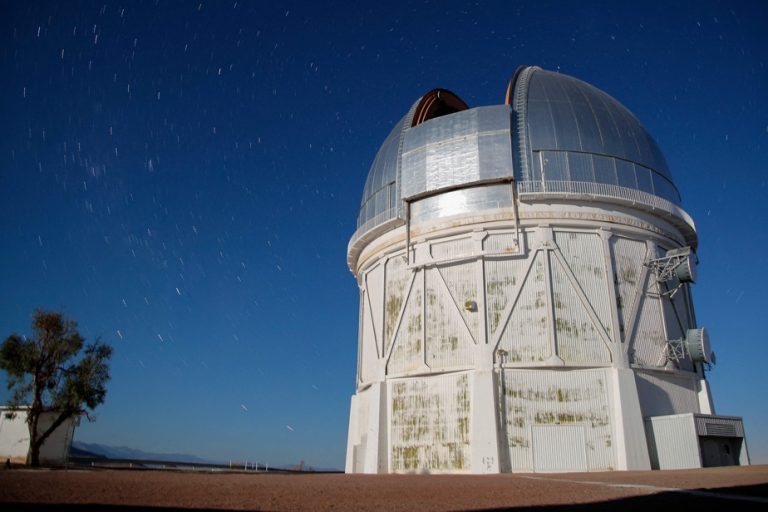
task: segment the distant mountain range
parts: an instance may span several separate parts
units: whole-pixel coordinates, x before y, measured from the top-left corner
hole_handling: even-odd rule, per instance
[[[90,457],[98,459],[127,459],[207,464],[227,464],[222,461],[211,461],[193,455],[174,453],[154,453],[126,447],[120,447],[77,441],[73,441],[70,450],[70,457]],[[270,468],[286,470],[296,470],[300,466],[296,464],[270,465]],[[305,469],[324,472],[340,472],[338,468],[314,467],[306,465]],[[242,465],[242,460],[237,462]]]
[[[181,462],[207,464],[217,463],[193,455],[173,453],[154,453],[126,447],[117,447],[93,443],[86,443],[78,441],[73,441],[70,451],[70,456],[83,457],[90,457],[112,459],[128,459]]]

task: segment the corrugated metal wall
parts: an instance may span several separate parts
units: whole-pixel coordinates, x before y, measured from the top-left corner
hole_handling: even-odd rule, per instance
[[[392,343],[397,321],[405,304],[406,296],[408,292],[408,285],[411,279],[412,273],[407,267],[403,256],[393,256],[388,259],[386,263],[386,272],[385,277],[386,281],[385,288],[384,323],[385,354],[389,352]]]
[[[707,415],[694,415],[697,434],[703,436],[744,437],[743,420],[739,417],[722,417]]]
[[[644,268],[649,243],[611,234],[606,241],[597,231],[541,227],[527,229],[518,245],[515,231],[468,232],[431,240],[415,240],[418,262],[407,262],[401,251],[377,261],[365,270],[361,295],[359,384],[363,386],[379,379],[380,364],[386,362],[385,373],[390,380],[391,433],[390,466],[393,471],[469,469],[470,452],[468,432],[469,405],[461,393],[469,386],[465,375],[439,373],[480,367],[480,358],[487,356],[486,343],[507,353],[493,351],[495,363],[502,365],[503,408],[498,412],[506,433],[510,468],[515,471],[570,469],[608,470],[616,466],[612,435],[612,416],[606,390],[608,379],[602,369],[577,369],[570,365],[612,367],[617,333],[613,332],[614,314],[623,323],[631,362],[656,367],[666,364],[663,354],[670,334],[680,335],[691,322],[686,292],[674,296],[676,310],[664,305],[652,273]],[[644,417],[699,411],[695,373],[689,378],[637,370],[637,386]],[[577,449],[556,448],[556,443],[540,441],[548,436],[569,440],[568,447],[583,437],[583,461]],[[556,371],[544,365],[561,362],[566,366]],[[610,286],[615,286],[616,304],[611,300]],[[667,325],[676,324],[665,333],[664,310]]]
[[[644,284],[646,290],[641,298],[634,323],[635,327],[631,335],[628,347],[630,354],[630,362],[645,366],[663,366],[666,360],[664,356],[666,347],[667,337],[664,327],[664,321],[662,317],[662,310],[660,298],[652,291],[656,283],[649,283],[653,277],[649,276]]]
[[[372,268],[366,272],[365,276],[366,292],[370,307],[370,314],[376,336],[378,352],[381,353],[384,348],[384,329],[383,324],[385,312],[383,307],[384,301],[384,264],[378,263]]]
[[[609,241],[613,260],[614,282],[616,283],[619,320],[624,332],[623,340],[628,339],[632,328],[631,322],[636,301],[641,290],[640,281],[643,271],[643,263],[646,259],[647,245],[644,241],[633,240],[618,236],[612,236]]]
[[[474,341],[467,326],[440,273],[439,268],[426,269],[426,364],[433,369],[446,369],[458,366],[472,366],[474,359]]]
[[[553,235],[556,243],[575,278],[587,298],[589,303],[599,319],[605,331],[610,334],[611,328],[611,306],[608,291],[608,284],[605,259],[602,240],[598,234],[568,231],[555,231]]]
[[[584,428],[587,468],[591,470],[606,470],[615,468],[610,407],[607,394],[607,376],[605,370],[571,370],[567,371],[547,370],[506,370],[503,374],[502,390],[506,413],[503,418],[508,444],[512,471],[531,471],[535,470],[533,450],[532,427],[542,425],[578,425]]]
[[[395,327],[394,342],[392,352],[387,367],[387,374],[401,374],[411,372],[420,372],[425,370],[423,357],[424,351],[424,270],[416,272],[413,284],[404,306],[404,312],[399,325]]]
[[[370,391],[366,390],[358,393],[355,398],[354,405],[355,410],[353,412],[355,419],[354,423],[349,426],[355,430],[349,434],[352,438],[352,442],[353,454],[352,458],[353,472],[360,472],[364,471],[366,447],[368,442],[369,420],[369,403]],[[379,441],[372,439],[371,442]]]
[[[389,382],[391,430],[390,471],[441,470],[462,471],[471,469],[470,434],[470,400],[469,377],[467,373],[455,373],[423,378],[396,379]]]
[[[457,185],[464,185],[476,181],[504,177],[512,178],[513,166],[510,142],[510,108],[504,104],[477,108],[454,113],[449,117],[439,117],[409,129],[403,141],[402,154],[402,168],[407,171],[402,173],[402,194],[404,198]]]
[[[583,425],[532,425],[533,464],[535,472],[575,472],[588,470],[586,454],[585,429]]]
[[[506,254],[519,252],[519,244],[517,234],[513,232],[507,233],[491,234],[486,237],[483,246],[485,251],[494,254]]]
[[[486,309],[488,330],[488,334],[495,336],[507,304],[514,299],[525,276],[523,272],[527,270],[529,263],[528,258],[513,258],[509,259],[489,259],[484,261]]]
[[[656,469],[682,469],[702,467],[698,436],[695,429],[692,415],[677,415],[673,416],[646,418],[646,431],[652,467]]]
[[[554,305],[556,342],[558,356],[565,362],[592,363],[597,362],[609,363],[611,359],[610,349],[598,330],[587,311],[589,304],[585,305],[576,292],[561,266],[560,262],[555,259],[551,261],[552,269],[552,282]]]
[[[696,375],[685,376],[681,375],[670,375],[654,372],[637,371],[635,375],[642,413],[644,417],[669,415],[687,413],[699,413],[699,408],[697,390]]]
[[[530,271],[524,281],[519,284],[522,288],[506,325],[502,317],[499,326],[502,330],[498,348],[507,351],[506,362],[512,363],[523,362],[537,362],[544,361],[552,355],[552,350],[549,335],[548,310],[546,272],[546,251],[536,251]],[[489,279],[486,284],[489,289],[494,286],[494,282]],[[507,291],[514,292],[510,285]],[[496,320],[494,314],[491,323]],[[509,264],[513,262],[502,262]]]
[[[484,342],[483,336],[480,331],[482,309],[479,309],[478,284],[478,266],[481,262],[471,262],[469,263],[446,265],[435,269],[440,273],[446,284],[457,309],[463,318],[473,338],[473,343]]]
[[[376,369],[379,356],[376,345],[376,338],[373,325],[373,321],[371,317],[371,309],[367,294],[364,294],[362,301],[362,321],[361,332],[362,336],[359,350],[360,366],[360,372],[359,377],[362,382],[368,382],[376,377]]]
[[[443,242],[437,242],[430,244],[430,252],[433,259],[439,261],[466,258],[473,254],[474,243],[470,236],[464,236],[464,237]]]

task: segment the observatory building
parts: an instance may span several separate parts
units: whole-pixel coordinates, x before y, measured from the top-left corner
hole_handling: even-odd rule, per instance
[[[520,67],[507,87],[505,104],[471,108],[449,90],[436,89],[419,98],[395,126],[376,155],[366,181],[357,226],[348,246],[348,263],[360,289],[358,362],[356,392],[351,401],[346,472],[469,472],[473,473],[623,470],[749,464],[741,418],[716,416],[705,374],[714,360],[706,330],[698,327],[690,290],[695,279],[697,234],[657,144],[634,115],[609,95],[575,78],[534,67]]]

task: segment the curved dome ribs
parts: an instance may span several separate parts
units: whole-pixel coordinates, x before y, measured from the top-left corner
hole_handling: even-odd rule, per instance
[[[514,102],[519,115],[525,120],[525,126],[519,126],[521,149],[524,144],[528,146],[523,154],[531,165],[530,172],[522,174],[524,180],[539,182],[542,189],[567,188],[566,183],[591,183],[595,188],[616,187],[638,190],[659,197],[676,205],[680,203],[679,193],[671,180],[671,175],[661,152],[653,139],[645,128],[629,110],[603,91],[575,78],[535,68],[528,68],[516,86]],[[546,182],[552,182],[548,188]]]

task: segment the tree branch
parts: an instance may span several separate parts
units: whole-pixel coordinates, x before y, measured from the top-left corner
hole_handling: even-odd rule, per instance
[[[42,446],[45,440],[67,419],[72,416],[78,411],[67,410],[62,412],[43,434],[38,437],[36,441],[38,446]]]

